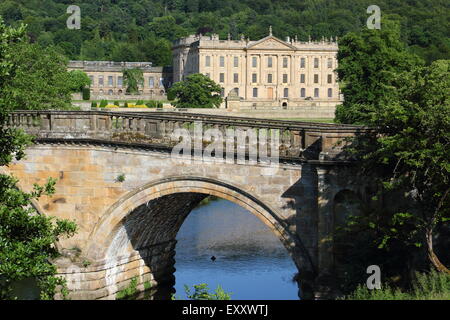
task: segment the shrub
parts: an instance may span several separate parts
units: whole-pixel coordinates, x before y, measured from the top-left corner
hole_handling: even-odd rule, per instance
[[[360,285],[353,293],[345,297],[346,300],[450,300],[450,275],[439,272],[433,270],[429,273],[416,273],[415,279],[412,285],[412,290],[408,291],[401,291],[400,289],[387,286],[379,290],[370,290],[365,286]]]
[[[195,300],[231,300],[231,293],[228,293],[224,291],[221,287],[222,286],[218,286],[215,292],[211,293],[209,292],[208,285],[203,283],[204,284],[194,285],[194,291],[195,292],[191,293],[190,288],[186,285],[184,286],[186,294],[188,299]]]
[[[93,101],[92,103],[91,101],[91,108],[97,108],[97,103]]]
[[[120,107],[119,101],[114,101],[114,105],[117,105],[115,106]]]
[[[156,102],[152,100],[151,100],[146,104],[148,108],[156,108],[157,106]]]
[[[90,100],[90,89],[86,87],[82,89],[82,99],[86,101]]]
[[[142,105],[145,103],[141,100],[138,100],[136,103],[136,105]]]
[[[105,108],[108,104],[107,100],[101,100],[99,108],[100,107],[101,108]]]

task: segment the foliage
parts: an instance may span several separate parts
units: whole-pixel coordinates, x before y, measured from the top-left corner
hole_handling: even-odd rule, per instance
[[[15,282],[30,278],[36,278],[40,287],[42,299],[52,299],[55,292],[56,286],[64,285],[64,280],[55,276],[57,268],[49,261],[59,255],[54,244],[62,237],[74,235],[77,225],[67,220],[60,220],[38,214],[32,203],[42,196],[50,196],[54,191],[55,180],[50,179],[44,186],[34,185],[34,189],[30,192],[22,192],[17,185],[18,181],[12,176],[1,174],[0,179],[0,299],[15,299],[12,289]],[[21,42],[25,30],[21,27],[16,29],[6,27],[0,18],[0,166],[6,166],[14,160],[21,160],[25,155],[24,150],[33,140],[21,130],[8,128],[7,123],[9,113],[16,105],[17,99],[11,93],[16,91],[11,85],[24,68],[10,49]],[[37,69],[31,68],[30,79],[35,79],[33,72]],[[44,61],[36,56],[37,61]],[[34,54],[40,50],[32,50]]]
[[[85,88],[91,85],[91,81],[88,75],[84,72],[80,70],[71,70],[73,71],[69,71],[69,85],[72,92],[80,92]]]
[[[82,96],[83,100],[88,101],[90,100],[90,88],[83,88],[82,91]]]
[[[104,108],[108,105],[108,101],[103,99],[103,101],[102,99],[99,106],[100,108]]]
[[[255,41],[268,35],[268,25],[273,25],[274,35],[282,39],[297,34],[300,40],[307,41],[310,34],[314,39],[335,36],[341,37],[347,33],[361,30],[369,16],[366,12],[367,7],[373,3],[368,0],[323,0],[309,1],[287,0],[280,1],[270,0],[212,0],[205,1],[191,0],[77,0],[82,12],[82,30],[68,30],[66,26],[68,1],[52,0],[3,0],[0,4],[0,12],[10,24],[28,23],[28,36],[43,47],[54,44],[70,59],[79,60],[151,61],[156,65],[171,65],[171,41],[185,35],[200,32],[207,34],[213,32],[219,34],[222,39],[226,39],[229,32],[234,40],[240,38],[241,33]],[[403,26],[401,36],[402,42],[429,62],[439,59],[449,59],[450,51],[448,21],[450,13],[446,2],[441,0],[401,1],[378,0],[376,4],[382,9],[382,15],[394,14]]]
[[[365,286],[360,285],[356,290],[344,298],[347,300],[450,300],[450,275],[436,272],[435,270],[429,273],[416,273],[412,288],[413,289],[405,292],[397,288],[394,288],[387,286],[379,290],[370,290]]]
[[[131,280],[129,285],[125,288],[116,293],[116,300],[128,300],[133,299],[137,292],[137,278],[135,277],[134,276]]]
[[[414,55],[407,51],[404,44],[399,40],[400,34],[400,26],[394,22],[387,20],[383,20],[383,28],[379,30],[364,29],[362,32],[346,34],[339,42],[339,49],[338,56],[339,66],[336,71],[340,82],[341,91],[345,98],[343,105],[338,106],[336,112],[336,121],[342,123],[369,124],[380,108],[394,99],[398,99],[397,89],[393,83],[399,73],[408,71],[420,64],[420,60]]]
[[[121,174],[117,176],[116,181],[117,182],[124,182],[126,177],[125,178],[125,174]]]
[[[186,294],[188,299],[193,300],[231,300],[231,293],[228,293],[223,290],[221,286],[218,286],[214,293],[210,293],[209,290],[208,285],[206,284],[200,284],[196,285],[193,285],[194,291],[195,292],[191,293],[191,289],[186,285],[184,286]]]
[[[76,81],[72,79],[67,71],[67,62],[66,58],[57,52],[55,48],[42,48],[35,44],[30,44],[25,41],[21,41],[8,46],[11,58],[11,62],[17,66],[14,75],[8,82],[4,83],[3,93],[13,109],[30,109],[34,110],[41,109],[66,109],[70,107],[71,97]]]
[[[162,102],[158,101],[150,100],[152,101],[148,101],[146,104],[148,108],[162,108],[163,106]]]
[[[172,104],[179,108],[210,108],[219,107],[222,101],[222,97],[220,95],[221,87],[208,77],[202,74],[192,74],[187,77],[185,81],[181,81],[174,84],[168,91],[168,95],[169,99],[173,100]]]
[[[369,209],[368,215],[353,223],[352,228],[355,235],[358,228],[371,228],[378,248],[388,250],[391,245],[404,252],[410,251],[417,247],[425,248],[430,263],[437,269],[444,272],[449,272],[436,255],[433,248],[433,240],[436,228],[447,225],[450,218],[450,72],[450,61],[446,60],[435,61],[429,66],[425,67],[414,57],[407,53],[400,43],[399,35],[393,27],[386,30],[363,31],[359,34],[351,34],[344,38],[340,47],[339,60],[340,66],[338,71],[344,82],[346,103],[336,111],[336,117],[341,121],[366,124],[373,128],[370,134],[357,136],[348,150],[359,160],[362,176],[368,177],[378,188],[371,194],[382,206]]]
[[[123,70],[123,81],[125,86],[127,87],[126,92],[132,94],[139,94],[139,87],[144,81],[143,72],[142,70],[137,68],[132,68],[134,69],[127,69]]]

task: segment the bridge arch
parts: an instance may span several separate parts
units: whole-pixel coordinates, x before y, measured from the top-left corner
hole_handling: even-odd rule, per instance
[[[119,199],[115,204],[108,208],[89,236],[89,244],[86,249],[86,258],[93,260],[105,271],[104,284],[108,297],[114,297],[121,287],[125,286],[126,281],[134,277],[138,277],[138,282],[142,284],[149,279],[154,282],[153,284],[166,290],[174,284],[174,273],[176,236],[187,215],[208,195],[213,195],[234,202],[252,213],[271,229],[287,250],[299,270],[308,269],[308,257],[295,234],[289,232],[289,225],[281,219],[279,214],[268,205],[252,195],[235,186],[214,179],[186,176],[178,176],[164,178],[143,185]],[[163,292],[161,297],[167,298],[167,294]],[[157,298],[159,293],[154,294]]]
[[[296,265],[299,267],[301,258],[295,256],[294,250],[298,247],[298,240],[288,231],[288,227],[277,212],[269,205],[260,200],[256,197],[235,186],[213,179],[200,177],[180,176],[174,176],[161,179],[147,183],[123,196],[117,202],[107,209],[98,223],[89,236],[90,240],[90,245],[87,249],[87,256],[96,259],[107,259],[107,253],[101,248],[109,248],[113,242],[119,230],[129,216],[131,214],[144,205],[148,208],[152,201],[173,195],[182,194],[198,194],[204,196],[193,199],[192,210],[205,196],[212,195],[227,200],[237,204],[246,209],[258,218],[274,232],[286,248],[289,253],[293,258]],[[180,227],[185,217],[184,216],[177,226]]]

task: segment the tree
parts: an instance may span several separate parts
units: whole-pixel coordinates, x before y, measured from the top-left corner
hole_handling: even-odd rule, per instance
[[[30,278],[36,278],[41,291],[41,299],[52,299],[57,285],[64,285],[64,279],[55,276],[57,268],[49,261],[59,255],[54,244],[62,237],[74,235],[77,227],[73,222],[51,218],[39,214],[33,206],[33,201],[44,195],[53,194],[55,181],[50,179],[46,185],[42,186],[35,184],[32,192],[23,192],[17,186],[18,181],[12,176],[0,174],[0,299],[11,299],[16,298],[13,293],[14,284],[18,281]],[[11,96],[11,89],[10,85],[20,71],[21,67],[14,58],[14,54],[9,48],[24,40],[25,29],[22,25],[16,29],[5,26],[0,17],[0,167],[8,165],[13,160],[21,160],[25,154],[25,149],[33,139],[21,130],[11,128],[7,126],[9,113],[17,103],[15,100],[16,96]]]
[[[141,69],[135,68],[131,68],[133,69],[124,69],[123,72],[123,81],[125,86],[127,87],[126,92],[132,94],[139,94],[139,87],[144,81],[143,72]]]
[[[84,72],[80,70],[73,70],[69,72],[69,79],[70,83],[69,85],[72,92],[80,92],[85,88],[91,85],[91,81],[88,75]]]
[[[450,61],[437,61],[428,67],[422,66],[416,59],[401,48],[398,36],[394,38],[390,30],[363,31],[361,35],[351,34],[342,41],[339,54],[340,64],[338,72],[345,82],[346,102],[336,113],[336,117],[351,123],[362,123],[372,126],[372,132],[356,138],[349,149],[360,161],[362,173],[380,187],[372,196],[380,200],[385,197],[396,197],[396,210],[384,207],[375,209],[362,219],[364,224],[377,230],[379,248],[387,247],[391,241],[401,242],[405,251],[412,246],[425,248],[430,263],[439,271],[449,273],[448,269],[442,264],[433,249],[433,236],[437,226],[448,223],[450,217]],[[375,57],[367,57],[370,50]]]
[[[344,103],[336,108],[336,121],[343,123],[366,124],[372,123],[372,117],[380,107],[393,99],[398,99],[396,89],[393,85],[393,80],[399,72],[407,71],[421,63],[418,57],[408,52],[400,39],[400,30],[398,25],[390,21],[383,21],[383,28],[379,30],[364,29],[362,32],[346,34],[339,42],[338,60],[339,66],[337,72],[342,92],[344,96]]]
[[[4,83],[3,93],[8,100],[12,108],[17,110],[32,109],[65,109],[71,107],[71,95],[73,91],[71,78],[67,70],[67,59],[53,48],[43,48],[36,44],[30,44],[23,40],[22,42],[13,44],[8,47],[11,58],[10,62],[17,66],[15,70],[14,76],[10,78],[8,82]]]
[[[173,101],[173,105],[179,108],[210,108],[219,107],[222,102],[221,91],[221,87],[206,76],[202,74],[192,74],[187,77],[185,81],[175,83],[168,91],[168,98]]]

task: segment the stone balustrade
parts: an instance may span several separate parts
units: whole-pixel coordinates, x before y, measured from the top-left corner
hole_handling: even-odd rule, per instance
[[[83,140],[87,141],[108,142],[145,145],[159,147],[171,148],[180,141],[172,136],[176,128],[184,128],[194,137],[195,124],[202,123],[203,132],[212,127],[221,131],[224,137],[228,129],[241,130],[253,130],[258,138],[259,145],[262,131],[266,131],[267,144],[274,143],[272,132],[279,132],[279,153],[280,159],[289,160],[298,160],[342,161],[342,146],[346,143],[341,143],[347,138],[363,132],[368,129],[360,126],[319,123],[246,118],[174,112],[131,113],[108,111],[19,111],[11,113],[8,124],[11,127],[22,128],[25,132],[36,136],[36,142],[53,140],[76,141]],[[249,148],[247,141],[246,150]]]

